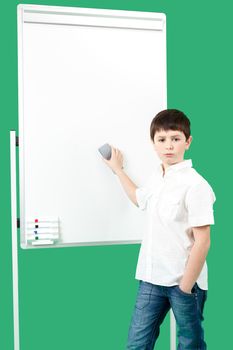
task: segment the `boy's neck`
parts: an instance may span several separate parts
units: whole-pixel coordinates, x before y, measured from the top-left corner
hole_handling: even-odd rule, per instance
[[[177,162],[172,164],[162,163],[163,175],[164,176],[166,172],[166,171],[169,167],[184,161],[184,159],[181,160]]]

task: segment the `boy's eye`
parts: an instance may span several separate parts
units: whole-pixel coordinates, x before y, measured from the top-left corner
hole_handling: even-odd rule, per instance
[[[179,138],[178,138],[174,137],[176,138],[171,138],[172,141],[176,140],[174,141],[179,141],[181,139]]]
[[[172,141],[175,140],[175,141],[179,141],[181,139],[177,138],[173,138],[175,139],[172,139]],[[164,142],[166,140],[164,139],[159,139],[158,141],[160,142]]]

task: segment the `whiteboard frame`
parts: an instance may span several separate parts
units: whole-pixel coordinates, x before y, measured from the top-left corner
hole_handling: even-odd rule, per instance
[[[23,101],[23,91],[24,87],[23,78],[23,23],[38,23],[87,26],[119,28],[139,30],[156,30],[163,31],[166,39],[166,16],[164,13],[144,12],[120,10],[112,10],[71,7],[48,6],[40,5],[20,4],[17,6],[18,32],[18,100],[19,122],[19,135],[22,135],[24,130],[23,119],[24,110]],[[15,134],[11,134],[11,156],[12,196],[12,253],[12,257],[14,264],[13,276],[14,302],[14,349],[19,350],[19,339],[18,297],[18,271],[17,260],[18,256],[16,239],[17,235],[15,208],[16,194],[16,181],[14,177],[16,175],[14,146]],[[20,179],[19,184],[21,193],[20,200],[20,217],[24,218],[24,164],[23,159],[20,155],[19,169]],[[130,244],[141,243],[141,241],[94,242],[75,244],[58,244],[52,247],[57,247],[91,245]],[[170,329],[171,333],[170,340],[170,350],[176,349],[176,329],[175,318],[171,309],[170,316]],[[20,142],[19,154],[24,154],[24,144]],[[23,220],[21,220],[20,230],[25,230]],[[163,73],[167,83],[167,73],[166,69]],[[167,103],[167,88],[164,105]],[[38,248],[36,247],[24,247],[28,249]],[[45,247],[42,248],[51,248],[51,246]],[[165,53],[165,61],[166,59],[166,51]]]
[[[24,136],[24,109],[23,100],[24,92],[23,69],[23,27],[24,23],[41,23],[55,25],[59,24],[62,25],[104,27],[112,28],[157,31],[162,31],[166,42],[166,16],[164,13],[144,12],[117,10],[93,9],[85,8],[67,7],[20,4],[17,6],[18,10],[18,96],[19,126],[19,137]],[[42,245],[34,246],[26,244],[25,238],[21,233],[21,247],[26,249],[49,248],[55,248],[64,247],[118,244],[139,244],[142,240],[107,241],[72,243],[57,243],[51,246]],[[20,218],[24,219],[25,215],[24,204],[25,206],[25,199],[24,195],[25,191],[24,160],[25,153],[23,140],[20,140],[19,155],[19,168],[20,178],[19,182],[20,192]],[[165,51],[165,70],[163,73],[166,82],[164,99],[163,104],[165,109],[167,104],[167,83],[166,60],[166,48]],[[21,219],[20,227],[20,231],[25,233],[25,222]]]

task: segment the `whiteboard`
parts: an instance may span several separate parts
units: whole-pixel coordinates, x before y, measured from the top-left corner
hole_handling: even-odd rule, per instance
[[[19,116],[19,168],[20,226],[21,248],[54,247],[105,244],[124,244],[141,242],[146,223],[146,212],[142,211],[130,201],[120,184],[119,179],[103,161],[98,148],[105,143],[109,143],[123,152],[125,171],[138,187],[144,183],[158,162],[150,140],[149,130],[151,121],[157,112],[166,108],[167,99],[166,86],[166,15],[159,13],[31,5],[18,5],[18,70]]]

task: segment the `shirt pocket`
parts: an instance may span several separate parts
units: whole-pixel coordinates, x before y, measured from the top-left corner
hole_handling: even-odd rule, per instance
[[[159,204],[159,210],[160,216],[164,218],[169,221],[182,221],[184,218],[185,213],[184,210],[182,198],[179,196],[167,196],[163,198],[162,199]]]

